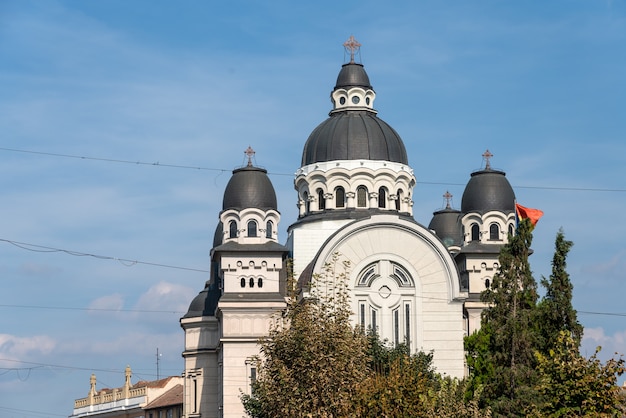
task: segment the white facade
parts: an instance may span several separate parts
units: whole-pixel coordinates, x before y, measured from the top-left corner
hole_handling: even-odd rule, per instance
[[[252,359],[260,352],[256,341],[268,333],[275,314],[285,307],[286,258],[290,258],[304,298],[327,263],[335,261],[349,264],[347,277],[355,325],[375,329],[381,337],[391,343],[408,343],[412,352],[433,352],[433,363],[439,373],[462,378],[466,372],[464,357],[463,337],[480,326],[480,315],[484,307],[478,298],[496,272],[499,250],[506,241],[514,223],[512,191],[502,172],[491,172],[489,165],[472,179],[472,187],[463,198],[468,210],[448,212],[446,228],[432,231],[413,219],[413,190],[416,180],[401,139],[393,129],[377,117],[372,105],[376,96],[362,65],[352,62],[343,65],[331,97],[333,108],[329,118],[315,129],[304,145],[303,158],[294,180],[298,218],[289,228],[286,246],[278,245],[276,233],[280,219],[274,192],[264,170],[251,166],[235,170],[224,195],[224,205],[212,252],[212,276],[205,288],[192,303],[181,324],[185,332],[185,417],[244,417],[240,394],[249,392],[256,373]],[[488,199],[481,198],[482,183],[490,194]]]

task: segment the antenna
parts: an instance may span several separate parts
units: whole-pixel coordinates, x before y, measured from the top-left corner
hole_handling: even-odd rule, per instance
[[[159,349],[157,346],[156,351],[156,360],[157,376],[157,380],[160,380],[160,358],[162,354],[159,353]]]

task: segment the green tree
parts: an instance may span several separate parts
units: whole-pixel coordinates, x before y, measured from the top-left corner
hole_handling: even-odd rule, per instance
[[[472,391],[483,388],[483,402],[492,407],[494,415],[515,416],[524,416],[527,407],[537,401],[537,396],[534,386],[537,376],[535,370],[536,361],[537,333],[533,322],[537,300],[537,286],[532,274],[528,260],[532,240],[531,225],[527,219],[520,223],[517,233],[502,249],[499,258],[500,267],[498,273],[494,275],[491,287],[481,294],[481,300],[490,305],[483,313],[480,330],[466,339],[467,362],[473,373]]]
[[[541,282],[542,286],[546,289],[546,293],[538,305],[538,318],[537,322],[540,326],[540,351],[546,353],[556,345],[561,331],[569,332],[576,346],[580,344],[584,327],[577,321],[577,314],[572,305],[573,286],[566,270],[566,259],[573,243],[565,239],[563,231],[559,229],[555,242],[555,251],[552,262],[552,270],[549,280],[544,277]]]
[[[290,299],[281,323],[270,330],[269,336],[261,340],[258,380],[253,384],[253,396],[242,395],[245,411],[252,417],[343,417],[356,416],[355,409],[360,385],[366,377],[368,367],[367,338],[360,328],[351,326],[346,278],[347,266],[340,262],[336,255],[332,262],[325,267],[323,274],[315,278],[310,292],[311,298],[298,301],[294,294]]]
[[[589,360],[579,354],[579,345],[570,331],[561,331],[557,336],[554,346],[547,354],[537,353],[538,365],[540,377],[537,386],[538,391],[542,396],[544,401],[537,416],[562,417],[580,416],[589,417],[622,417],[625,412],[621,388],[616,384],[616,376],[623,374],[625,370],[623,358],[609,360],[604,364],[597,358],[600,348],[596,348],[596,352]]]
[[[490,412],[479,407],[478,402],[479,392],[475,398],[466,401],[465,394],[467,388],[466,381],[440,376],[432,365],[433,353],[418,352],[411,355],[407,345],[388,346],[385,341],[381,341],[375,333],[369,333],[370,370],[366,379],[360,386],[361,392],[356,417],[405,417],[418,418],[422,417],[459,418],[477,418],[490,417]]]

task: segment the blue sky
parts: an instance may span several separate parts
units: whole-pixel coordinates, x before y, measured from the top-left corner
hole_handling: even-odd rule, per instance
[[[352,34],[362,43],[361,58],[377,93],[376,110],[403,137],[418,183],[414,193],[414,217],[426,226],[449,190],[458,209],[470,172],[481,168],[483,151],[493,152],[492,166],[506,171],[520,203],[546,211],[535,232],[531,264],[537,280],[549,275],[555,235],[560,227],[574,244],[568,261],[579,317],[585,328],[583,351],[590,355],[598,344],[603,346],[603,358],[626,351],[626,276],[626,224],[621,213],[626,207],[626,3],[622,1],[478,1],[474,2],[402,1],[383,6],[379,1],[340,2],[236,1],[215,3],[200,1],[54,1],[6,0],[0,3],[0,212],[0,415],[16,417],[68,416],[75,400],[88,394],[90,373],[96,372],[99,388],[122,386],[127,363],[134,371],[133,381],[156,378],[156,351],[159,347],[161,376],[181,373],[183,337],[178,321],[208,277],[209,253],[224,190],[232,169],[242,165],[248,144],[256,150],[256,163],[268,169],[279,199],[281,237],[297,215],[293,179],[306,137],[331,111],[329,96],[344,58],[342,43]]]

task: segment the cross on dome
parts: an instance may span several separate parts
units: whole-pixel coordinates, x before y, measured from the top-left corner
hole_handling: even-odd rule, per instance
[[[453,196],[449,191],[446,191],[443,196],[446,202],[446,209],[451,209],[451,200]]]
[[[493,154],[487,149],[482,155],[486,162],[485,164],[485,168],[486,170],[490,170],[491,168],[490,162],[490,158],[493,157]]]
[[[350,63],[355,63],[354,59],[356,52],[357,54],[360,50],[361,44],[355,39],[353,35],[351,35],[347,41],[343,43],[343,45],[348,52],[349,50],[350,56]]]
[[[253,166],[252,162],[252,158],[255,154],[255,151],[250,147],[252,146],[248,146],[248,147],[244,152],[244,154],[248,157],[248,161],[247,165],[248,167],[252,167]]]

